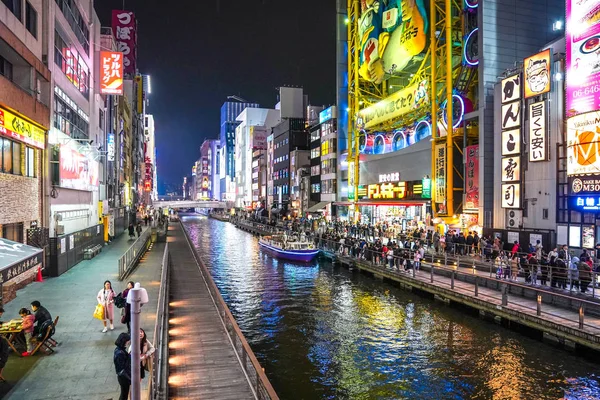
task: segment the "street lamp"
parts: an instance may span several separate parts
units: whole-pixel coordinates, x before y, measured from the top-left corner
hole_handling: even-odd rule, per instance
[[[141,307],[149,301],[147,291],[141,287],[140,283],[136,282],[133,289],[128,292],[127,299],[127,303],[131,305],[131,389],[131,400],[141,400],[141,389],[140,366],[140,341],[139,337],[140,329],[140,321]]]

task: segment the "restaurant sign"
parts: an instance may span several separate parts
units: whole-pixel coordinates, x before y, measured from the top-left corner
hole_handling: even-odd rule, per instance
[[[529,105],[529,162],[535,162],[547,160],[547,145],[546,122],[546,101],[544,101],[533,103]]]
[[[360,185],[358,189],[358,196],[359,200],[420,200],[427,197],[423,189],[423,185],[422,181],[414,181],[406,182],[389,182],[366,185]]]
[[[569,177],[569,194],[572,196],[578,196],[588,194],[596,194],[600,193],[600,175],[590,176]]]
[[[45,130],[39,126],[31,123],[5,109],[0,108],[0,135],[20,141],[24,143],[40,149],[45,149]]]
[[[0,238],[0,265],[1,283],[4,283],[29,270],[42,263],[42,250],[37,248],[20,243],[10,241],[6,239]]]

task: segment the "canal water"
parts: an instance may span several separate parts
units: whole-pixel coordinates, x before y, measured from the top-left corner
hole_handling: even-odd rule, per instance
[[[185,216],[182,220],[228,305],[275,389],[282,399],[536,399],[600,399],[599,365],[491,323],[485,322],[464,312],[364,275],[320,261],[308,267],[274,259],[260,252],[257,238],[226,223],[201,216]]]

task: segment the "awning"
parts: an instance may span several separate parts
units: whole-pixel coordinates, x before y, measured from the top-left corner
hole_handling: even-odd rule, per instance
[[[38,248],[0,238],[0,279],[2,284],[17,276],[42,263],[42,254],[43,250]]]
[[[308,212],[315,212],[321,210],[327,206],[331,202],[319,202],[308,209]]]

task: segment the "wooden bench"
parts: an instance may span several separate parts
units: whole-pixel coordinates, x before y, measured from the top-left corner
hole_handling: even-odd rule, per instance
[[[102,249],[102,245],[97,244],[99,245],[91,246],[87,247],[84,251],[84,259],[88,260],[93,258],[94,257],[98,254],[99,254]]]

